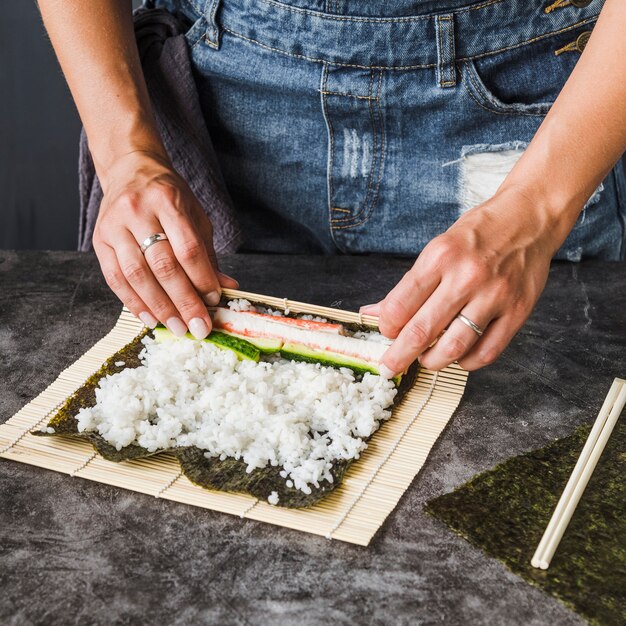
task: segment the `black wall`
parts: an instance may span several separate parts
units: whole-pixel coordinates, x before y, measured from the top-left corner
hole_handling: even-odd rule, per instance
[[[35,0],[0,0],[0,248],[75,249],[77,244],[78,219],[77,160],[80,123],[67,87],[40,19]]]

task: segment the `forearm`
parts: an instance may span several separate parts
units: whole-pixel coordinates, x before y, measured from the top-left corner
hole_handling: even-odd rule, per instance
[[[538,227],[550,228],[555,252],[562,243],[573,226],[584,204],[626,149],[626,10],[623,0],[607,0],[585,50],[555,103],[524,154],[504,182],[502,190],[519,190],[535,204],[540,211]]]
[[[145,151],[167,158],[155,124],[137,50],[133,29],[130,0],[91,0],[87,2],[69,2],[65,0],[38,0],[42,16],[85,128],[98,175],[105,186],[106,182],[105,173],[117,159],[126,154],[137,151]]]

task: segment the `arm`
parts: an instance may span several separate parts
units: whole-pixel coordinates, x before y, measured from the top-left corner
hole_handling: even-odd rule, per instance
[[[151,327],[160,319],[178,336],[189,328],[196,336],[206,336],[211,328],[211,321],[201,295],[208,304],[217,304],[221,286],[237,286],[235,281],[218,272],[212,241],[212,227],[187,185],[173,169],[156,127],[134,37],[130,0],[91,0],[87,2],[69,2],[65,0],[39,0],[41,13],[85,128],[96,169],[104,194],[93,239],[93,244],[107,283],[130,310]],[[165,232],[170,240],[152,245],[142,256],[138,242],[157,232]]]
[[[551,258],[571,231],[584,204],[626,149],[626,8],[621,0],[607,0],[585,50],[563,89],[529,146],[492,199],[466,213],[445,233],[430,242],[411,269],[382,302],[362,308],[362,312],[380,316],[380,328],[385,335],[397,339],[383,357],[390,374],[402,371],[417,357],[427,368],[440,369],[457,360],[465,369],[476,369],[495,361],[530,314],[546,282]],[[455,317],[460,311],[486,331],[481,337]],[[432,348],[428,349],[446,327],[446,332]]]

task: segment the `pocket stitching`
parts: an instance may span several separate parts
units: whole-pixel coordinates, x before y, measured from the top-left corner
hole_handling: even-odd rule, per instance
[[[468,59],[462,63],[461,73],[467,80],[471,86],[471,89],[465,81],[463,81],[465,90],[478,106],[490,112],[501,115],[522,115],[536,117],[545,117],[549,111],[553,103],[539,103],[531,105],[520,105],[522,106],[537,107],[542,106],[547,107],[545,111],[541,112],[534,112],[529,110],[525,110],[518,105],[514,104],[499,103],[497,99],[482,83],[477,71],[472,62]]]
[[[323,94],[322,99],[323,114],[327,122],[329,131],[330,154],[329,157],[330,162],[329,167],[328,174],[329,212],[329,219],[332,223],[332,210],[334,191],[333,181],[334,153],[334,129],[331,117],[328,113],[327,102],[327,96]],[[324,76],[322,88],[322,93],[328,92],[326,88],[328,75],[328,65],[324,64],[323,68]]]
[[[370,197],[372,181],[374,177],[374,169],[377,159],[377,134],[372,109],[372,100],[378,100],[379,94],[372,98],[374,71],[370,70],[370,83],[368,93],[368,104],[370,123],[370,127],[373,140],[373,144],[370,174],[368,178],[368,183],[365,196],[358,211],[353,215],[348,218],[335,218],[331,219],[331,223],[346,224],[358,219],[364,212]]]
[[[360,225],[367,221],[371,216],[378,202],[380,183],[382,179],[383,165],[385,157],[385,138],[384,125],[382,122],[382,111],[380,105],[380,96],[382,80],[382,73],[380,70],[376,96],[369,99],[370,118],[374,143],[373,152],[373,161],[377,161],[376,174],[374,174],[374,162],[372,165],[372,171],[369,178],[368,187],[365,198],[360,209],[356,214],[349,218],[337,218],[331,219],[331,226],[333,230],[342,230],[355,227]],[[377,146],[376,142],[377,134],[376,122],[374,120],[372,112],[372,101],[376,101],[378,124],[380,131],[380,156],[376,160],[377,150]],[[367,208],[369,198],[371,191],[371,184],[375,175],[376,177],[376,186],[372,198]],[[372,71],[371,75],[370,92],[370,97],[372,92],[372,85],[374,72]]]

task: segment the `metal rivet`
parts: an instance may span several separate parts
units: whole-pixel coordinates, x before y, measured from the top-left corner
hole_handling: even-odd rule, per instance
[[[578,36],[576,40],[576,48],[581,54],[586,46],[588,42],[591,35],[591,31],[585,31]]]
[[[591,4],[592,0],[570,0],[571,3],[574,7],[579,8],[584,8]]]

